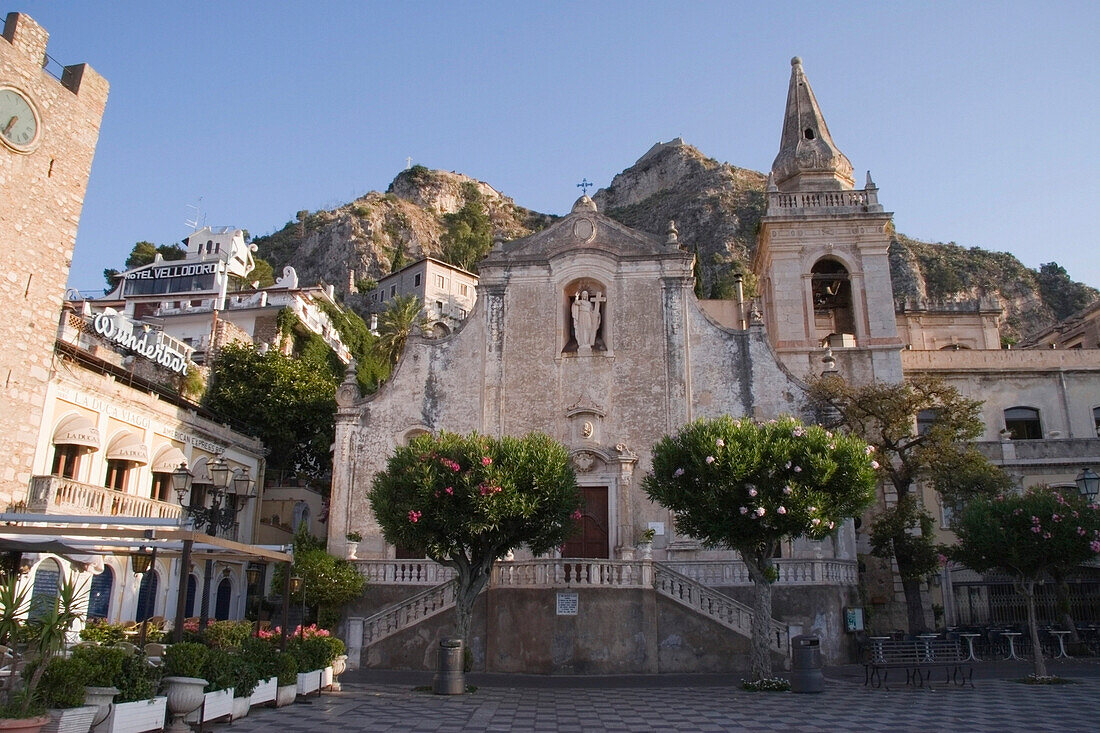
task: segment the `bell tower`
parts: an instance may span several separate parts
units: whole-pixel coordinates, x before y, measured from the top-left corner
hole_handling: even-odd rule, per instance
[[[793,61],[779,152],[774,160],[766,191],[767,203],[753,265],[761,286],[765,324],[773,346],[783,362],[799,376],[820,372],[820,358],[826,346],[832,347],[839,367],[848,379],[898,381],[902,378],[900,356],[901,342],[897,332],[888,257],[889,239],[886,231],[892,217],[878,202],[878,190],[868,173],[864,190],[855,189],[852,165],[833,140],[798,56]]]
[[[52,362],[55,338],[82,206],[108,92],[107,81],[84,63],[62,67],[46,55],[48,33],[27,15],[15,12],[7,15],[0,38],[0,273],[0,311],[5,315],[0,330],[0,400],[6,408],[0,412],[0,434],[5,435],[7,456],[0,474],[0,508],[26,497]]]

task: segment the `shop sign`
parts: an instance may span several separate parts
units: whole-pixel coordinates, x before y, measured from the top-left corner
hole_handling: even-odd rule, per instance
[[[216,273],[218,266],[218,262],[204,262],[204,263],[172,265],[141,270],[126,273],[125,278],[129,280],[137,280],[158,279],[176,277],[188,277],[212,274]]]
[[[183,375],[187,374],[189,358],[172,347],[160,342],[160,332],[142,330],[140,334],[135,332],[134,323],[113,309],[108,308],[103,312],[96,315],[93,324],[97,334],[162,366]]]

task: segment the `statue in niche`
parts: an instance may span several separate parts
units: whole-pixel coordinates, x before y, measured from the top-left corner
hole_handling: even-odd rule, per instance
[[[573,325],[579,353],[591,352],[601,322],[600,303],[607,300],[598,291],[590,297],[586,289],[575,294],[571,307]]]

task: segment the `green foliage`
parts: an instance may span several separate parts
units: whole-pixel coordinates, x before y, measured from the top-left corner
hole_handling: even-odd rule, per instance
[[[237,672],[233,653],[226,649],[210,649],[200,677],[206,679],[208,683],[204,690],[208,692],[228,689],[234,685],[236,672]]]
[[[899,573],[903,579],[920,581],[936,573],[940,568],[939,552],[934,543],[934,518],[918,506],[914,495],[908,493],[894,505],[881,513],[872,523],[870,537],[872,554],[881,558],[900,557],[907,558],[906,562],[899,564]]]
[[[356,374],[361,393],[373,393],[390,374],[390,362],[380,346],[380,337],[370,332],[369,327],[359,315],[350,309],[336,307],[324,301],[319,301],[319,308],[327,314],[356,363]]]
[[[992,498],[1008,492],[1014,488],[1014,482],[1004,470],[988,461],[981,453],[971,446],[959,446],[953,451],[946,451],[930,466],[929,474],[933,487],[940,495],[943,504],[958,511],[967,502],[976,498]]]
[[[1040,295],[1043,301],[1051,310],[1056,320],[1062,320],[1085,308],[1097,298],[1096,290],[1083,284],[1074,282],[1068,275],[1067,271],[1055,261],[1040,266],[1037,278]]]
[[[356,287],[360,292],[365,293],[375,290],[378,286],[377,282],[374,278],[365,277],[356,281]]]
[[[279,658],[280,654],[274,645],[270,642],[253,636],[241,643],[241,654],[253,664],[260,680],[266,680],[277,675],[279,671]]]
[[[700,259],[699,255],[698,246],[695,245],[692,272],[694,280],[693,290],[696,297],[700,299],[704,299],[704,278]]]
[[[666,436],[654,446],[653,471],[642,482],[648,497],[674,511],[677,529],[711,546],[738,549],[747,562],[761,569],[769,563],[781,538],[807,536],[818,540],[828,535],[839,521],[856,515],[873,500],[874,464],[866,444],[857,438],[831,433],[817,426],[805,426],[791,417],[759,424],[749,419],[736,420],[726,416],[711,420],[701,419],[683,427],[676,436]]]
[[[265,288],[274,285],[275,281],[273,266],[267,260],[260,258],[254,258],[254,269],[244,278],[250,283],[255,283],[258,288]]]
[[[422,304],[415,295],[398,295],[389,301],[386,310],[381,313],[378,320],[379,340],[379,347],[388,359],[390,364],[396,364],[413,329],[424,327],[425,320],[421,313]]]
[[[156,255],[160,254],[164,260],[171,261],[185,260],[187,253],[186,249],[177,244],[163,245],[156,245],[147,241],[138,241],[134,246],[124,263],[127,270],[139,267],[154,262]],[[112,268],[106,268],[103,272],[107,285],[104,292],[110,292],[114,287],[120,272]]]
[[[46,708],[55,709],[78,708],[84,704],[84,688],[91,676],[91,668],[85,660],[72,657],[67,658],[57,657],[49,660],[38,684],[38,695]]]
[[[160,680],[160,668],[150,665],[144,655],[140,652],[131,654],[120,648],[100,646],[94,647],[78,647],[72,652],[72,657],[83,661],[87,666],[87,686],[116,687],[121,691],[115,702],[128,702],[149,699],[154,696]]]
[[[28,609],[28,586],[20,587],[16,573],[7,573],[0,584],[0,644],[8,646],[16,639],[22,626],[21,617],[25,615]]]
[[[421,164],[415,164],[404,173],[412,183],[419,185],[428,182],[431,177],[431,170]]]
[[[404,244],[396,233],[390,234],[395,241],[393,256],[391,257],[390,270],[391,273],[401,270],[407,263]]]
[[[1049,573],[1059,571],[1064,573],[1100,554],[1100,509],[1090,505],[1077,494],[1039,486],[1020,495],[976,499],[969,503],[952,522],[958,545],[946,549],[946,554],[952,559],[978,572],[998,569],[1023,579],[1038,579]]]
[[[297,471],[318,477],[325,476],[331,461],[329,450],[334,434],[335,395],[336,381],[332,375],[310,363],[286,357],[273,349],[262,355],[246,345],[230,344],[219,350],[211,369],[211,383],[204,400],[206,406],[223,419],[234,419],[244,430],[260,437],[270,451],[270,468]]]
[[[288,648],[288,652],[281,652],[276,656],[278,684],[280,686],[285,686],[296,684],[297,680],[298,666],[297,658],[294,654],[290,653]]]
[[[467,181],[462,188],[465,203],[459,211],[442,216],[446,230],[441,239],[442,259],[455,266],[473,272],[477,272],[477,263],[487,255],[492,245],[491,223],[482,198],[476,184]]]
[[[343,653],[342,648],[344,643],[340,642],[341,652],[333,653],[337,647],[330,643],[330,640],[340,641],[334,637],[309,637],[302,639],[296,637],[289,642],[287,651],[293,655],[297,662],[297,667],[300,672],[322,669],[330,665],[339,653]]]
[[[249,638],[253,631],[252,622],[245,620],[240,621],[228,620],[212,621],[201,634],[203,643],[213,649],[239,649],[245,640]]]
[[[180,642],[169,646],[165,652],[163,670],[164,676],[201,678],[203,670],[209,656],[209,650],[205,644],[192,642]]]
[[[350,562],[327,553],[322,542],[308,534],[302,526],[294,537],[294,561],[291,566],[291,575],[301,577],[303,581],[301,592],[292,595],[292,602],[301,603],[304,597],[305,603],[312,609],[338,609],[361,595],[366,581]],[[273,572],[272,583],[273,592],[281,595],[285,576],[281,563]]]
[[[87,685],[101,687],[117,687],[116,680],[121,678],[123,662],[129,655],[121,648],[106,646],[99,646],[89,647],[82,646],[74,648],[71,658],[80,660],[87,665],[88,671]]]
[[[112,624],[103,619],[89,619],[86,625],[80,632],[80,638],[85,641],[93,641],[102,644],[111,644],[126,640],[126,635],[122,632],[123,626],[120,624]]]
[[[238,650],[231,654],[231,664],[234,693],[235,698],[245,698],[250,697],[257,687],[260,680],[260,672],[253,660],[247,655]]]
[[[28,689],[25,688],[10,694],[7,702],[0,706],[0,719],[24,719],[42,716],[46,713],[46,707],[40,699]]]

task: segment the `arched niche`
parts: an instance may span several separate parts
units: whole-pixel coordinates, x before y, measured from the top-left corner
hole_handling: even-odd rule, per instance
[[[826,257],[816,261],[811,270],[812,295],[814,312],[815,336],[823,342],[834,334],[855,334],[856,330],[852,299],[851,277],[848,270],[843,263],[831,257]]]
[[[562,321],[562,353],[582,356],[597,352],[605,352],[609,350],[610,338],[610,310],[607,298],[608,288],[603,282],[591,277],[579,277],[566,284],[561,293]]]

